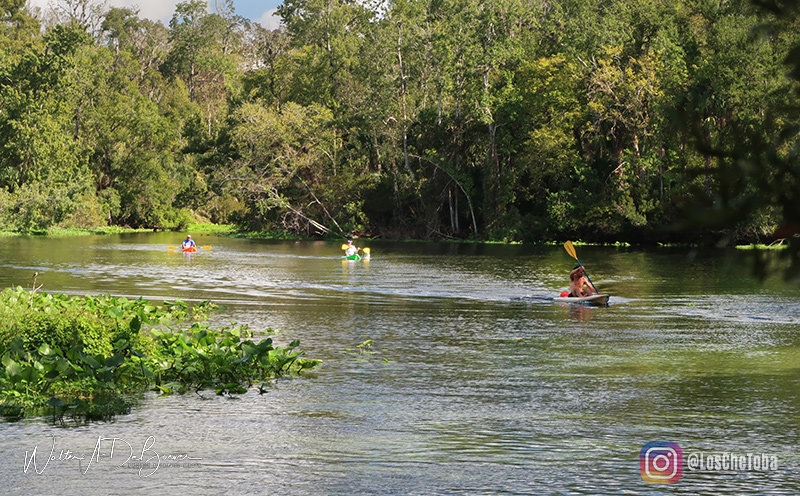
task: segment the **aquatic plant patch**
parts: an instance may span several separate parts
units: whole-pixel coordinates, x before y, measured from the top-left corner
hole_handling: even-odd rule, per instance
[[[130,393],[154,389],[166,394],[213,390],[218,394],[241,394],[261,382],[316,366],[320,361],[301,358],[303,353],[296,350],[300,343],[296,340],[284,348],[274,345],[270,338],[254,343],[246,326],[232,326],[214,331],[198,321],[185,330],[173,329],[174,322],[200,318],[216,307],[208,301],[191,308],[180,300],[157,306],[147,301],[103,296],[70,297],[43,293],[16,288],[0,292],[0,415],[13,418],[50,413],[60,419],[66,415],[77,418],[100,419],[127,412],[131,406]]]

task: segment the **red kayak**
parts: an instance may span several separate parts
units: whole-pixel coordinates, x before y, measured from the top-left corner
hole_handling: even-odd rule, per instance
[[[182,249],[183,252],[188,252],[192,253],[197,251],[196,247],[192,246],[191,247],[183,248]]]

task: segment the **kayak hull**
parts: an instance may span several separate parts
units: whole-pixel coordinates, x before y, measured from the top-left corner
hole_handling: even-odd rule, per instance
[[[554,297],[554,301],[558,302],[571,303],[581,303],[585,304],[602,306],[603,305],[607,305],[610,295],[604,294],[597,295],[593,295],[584,297],[571,297],[573,296],[561,297],[563,296]]]
[[[192,253],[197,251],[196,247],[190,247],[188,248],[183,248],[182,251],[186,253]]]
[[[361,256],[356,254],[355,255],[345,256],[342,257],[343,260],[360,260],[361,258]]]

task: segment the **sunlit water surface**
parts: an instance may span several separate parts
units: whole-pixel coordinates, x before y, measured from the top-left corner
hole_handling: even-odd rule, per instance
[[[208,393],[170,396],[143,394],[133,411],[110,422],[59,426],[44,418],[0,423],[0,478],[8,495],[60,494],[91,495],[130,494],[418,494],[647,494],[799,495],[800,397],[800,291],[777,278],[756,283],[743,256],[689,251],[577,247],[595,285],[613,295],[608,308],[553,303],[574,263],[561,247],[507,246],[381,242],[372,244],[372,261],[341,261],[340,242],[257,241],[198,236],[202,250],[190,256],[166,249],[181,237],[162,233],[60,239],[10,238],[0,240],[0,287],[43,284],[42,291],[80,295],[104,293],[155,300],[214,301],[228,308],[212,317],[211,325],[247,324],[257,335],[270,328],[278,345],[298,338],[307,355],[325,362],[305,377],[277,379],[262,396],[254,390],[232,399]],[[640,450],[653,440],[677,443],[684,453],[683,476],[674,484],[647,484],[640,475]],[[778,466],[691,470],[689,456],[775,456]],[[140,470],[133,460],[120,466],[132,454],[151,463]],[[359,352],[358,344],[373,341],[368,353]],[[37,448],[36,467],[26,463]]]

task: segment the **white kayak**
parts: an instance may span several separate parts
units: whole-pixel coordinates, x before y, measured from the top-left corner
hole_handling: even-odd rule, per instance
[[[584,297],[578,297],[566,296],[567,297],[558,296],[553,298],[554,302],[577,303],[584,303],[592,305],[607,305],[610,295],[606,294],[598,294]]]

